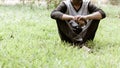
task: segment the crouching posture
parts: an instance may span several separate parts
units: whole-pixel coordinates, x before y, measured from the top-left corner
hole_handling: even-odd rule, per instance
[[[72,43],[81,45],[82,44],[89,40],[93,40],[97,29],[99,24],[100,20],[106,17],[106,16],[103,10],[99,8],[94,5],[88,0],[65,0],[61,2],[56,9],[53,10],[51,14],[51,18],[55,19],[57,23],[58,29],[59,34],[62,41],[64,41]]]

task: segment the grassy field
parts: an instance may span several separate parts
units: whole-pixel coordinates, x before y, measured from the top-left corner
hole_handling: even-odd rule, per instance
[[[82,49],[80,49],[76,47],[70,46],[70,44],[61,42],[59,36],[57,32],[57,28],[56,24],[54,20],[50,18],[50,14],[52,10],[47,10],[43,8],[35,8],[31,10],[30,7],[24,6],[25,7],[19,6],[0,6],[0,68],[120,68],[120,42],[120,17],[119,19],[120,13],[120,8],[116,6],[102,6],[101,8],[106,12],[107,16],[106,18],[102,20],[97,31],[95,38],[93,42],[88,42],[88,45],[93,46],[93,53],[88,53]]]

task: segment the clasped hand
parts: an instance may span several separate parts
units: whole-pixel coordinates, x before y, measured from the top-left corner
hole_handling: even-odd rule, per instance
[[[87,20],[86,16],[82,16],[78,15],[76,16],[75,17],[74,15],[73,20],[79,24],[81,26],[83,26],[87,23],[85,21]]]

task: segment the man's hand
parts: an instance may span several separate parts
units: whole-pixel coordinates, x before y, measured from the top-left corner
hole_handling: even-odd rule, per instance
[[[73,20],[79,24],[81,26],[83,26],[87,23],[85,21],[87,20],[86,16],[82,16],[78,15],[76,16],[74,16]]]
[[[82,15],[73,16],[64,14],[62,17],[62,20],[73,20],[79,24],[81,26],[83,26],[87,23],[85,21],[87,20],[87,16],[80,16]]]
[[[86,24],[85,20],[79,20],[78,23],[81,27],[82,26],[86,25]]]
[[[77,19],[78,21],[83,20],[87,20],[87,16],[81,16],[79,15]]]

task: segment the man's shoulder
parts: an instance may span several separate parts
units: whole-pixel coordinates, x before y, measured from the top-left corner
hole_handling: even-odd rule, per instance
[[[71,3],[70,0],[63,0],[63,2],[65,5],[69,5]]]
[[[88,6],[88,5],[90,2],[90,0],[83,0],[83,4],[84,6]]]
[[[63,0],[63,2],[70,2],[70,0]]]

